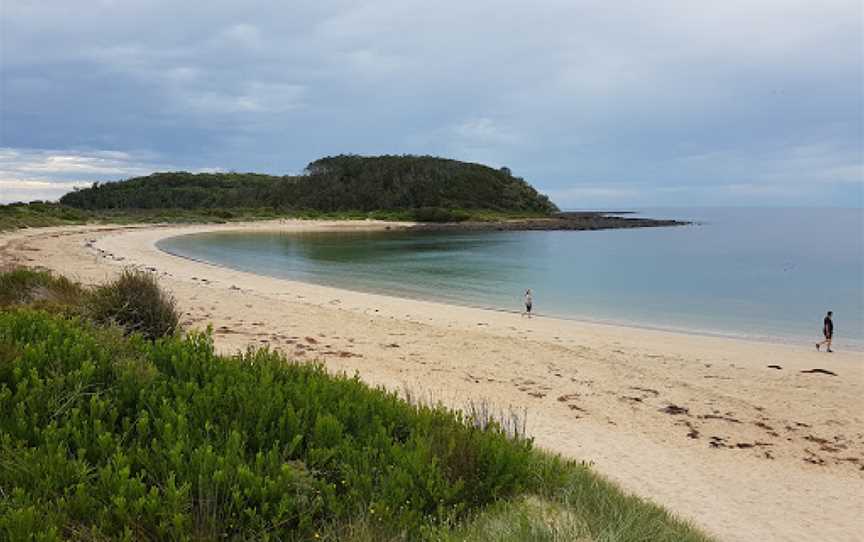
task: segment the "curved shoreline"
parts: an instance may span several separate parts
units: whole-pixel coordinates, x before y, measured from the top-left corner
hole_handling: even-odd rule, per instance
[[[515,314],[350,291],[256,275],[169,255],[154,246],[160,238],[195,231],[277,229],[290,231],[392,227],[383,223],[345,223],[282,222],[193,226],[48,228],[0,235],[0,253],[25,265],[39,265],[89,283],[107,280],[128,264],[150,269],[177,298],[186,325],[197,330],[212,324],[216,347],[229,352],[252,346],[268,346],[298,360],[317,360],[334,372],[357,373],[365,382],[456,407],[484,401],[501,408],[528,409],[528,428],[538,446],[587,462],[628,490],[658,502],[724,540],[855,540],[860,532],[864,451],[864,366],[860,353],[819,354],[812,348],[544,318],[527,320]],[[802,373],[813,368],[828,368],[839,376]]]
[[[566,315],[535,312],[533,317],[594,325],[678,334],[683,335],[801,347],[811,342],[809,337],[797,336],[751,335],[735,332],[648,324],[642,322],[592,318],[584,314]],[[252,274],[277,280],[313,285],[340,291],[368,294],[419,302],[426,302],[455,307],[460,307],[506,314],[521,314],[520,310],[468,303],[422,296],[392,295],[372,289],[355,289],[337,284],[330,284],[323,282],[312,282],[299,279],[243,270],[230,265],[188,255],[159,246],[159,243],[178,237],[193,236],[212,231],[185,233],[161,237],[153,243],[154,248],[168,255],[198,263]],[[835,343],[835,347],[841,350],[850,350],[864,353],[864,342],[853,339],[841,339],[842,343]],[[415,223],[404,223],[394,226],[399,229],[414,229]],[[293,233],[274,228],[257,230],[263,232]],[[227,233],[245,230],[219,229]]]
[[[159,247],[157,243],[170,238],[218,231],[229,232],[241,232],[251,228],[232,228],[227,224],[212,228],[206,226],[200,231],[182,233],[178,235],[165,233],[149,241],[149,246],[155,252],[201,265],[249,275],[283,283],[288,287],[299,285],[304,285],[322,290],[335,297],[357,295],[409,303],[430,304],[436,308],[450,310],[459,309],[521,316],[521,311],[459,303],[453,303],[443,300],[405,297],[372,291],[350,289],[332,285],[262,274],[235,268],[227,265],[172,252]],[[596,326],[614,329],[620,332],[639,331],[702,338],[706,338],[801,348],[800,342],[776,340],[701,331],[617,322],[604,321],[581,317],[567,317],[559,315],[546,315],[536,312],[533,319],[537,318],[561,324],[571,323],[588,326]],[[360,229],[370,231],[386,229],[413,229],[414,223],[396,223],[367,221],[359,226],[353,225],[345,229]],[[267,232],[296,233],[296,231],[288,231],[256,222],[239,225],[250,225],[254,231]],[[324,229],[309,229],[306,231],[339,231],[344,222],[327,224]]]

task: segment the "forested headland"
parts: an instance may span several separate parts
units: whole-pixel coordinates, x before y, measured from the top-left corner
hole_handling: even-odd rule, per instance
[[[0,205],[0,231],[25,227],[95,223],[197,223],[275,219],[279,218],[349,220],[367,219],[426,223],[425,228],[536,230],[589,230],[680,225],[684,222],[623,216],[619,213],[592,212],[562,213],[550,199],[505,167],[498,169],[479,164],[429,156],[393,155],[366,157],[355,155],[338,155],[310,162],[301,175],[278,176],[254,173],[221,172],[217,173],[161,172],[146,176],[105,183],[94,182],[91,187],[67,193],[58,203],[36,202]]]
[[[72,192],[60,198],[61,204],[85,210],[128,209],[201,209],[270,208],[282,211],[311,210],[325,212],[432,209],[457,210],[483,210],[548,215],[559,210],[548,197],[541,194],[522,178],[513,175],[508,168],[495,169],[483,165],[430,156],[387,156],[365,157],[354,155],[342,155],[322,158],[309,164],[301,176],[278,176],[250,173],[207,173],[167,172],[110,183],[94,183],[92,187]]]

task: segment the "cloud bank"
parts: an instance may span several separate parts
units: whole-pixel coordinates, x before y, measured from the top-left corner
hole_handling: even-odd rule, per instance
[[[857,0],[763,0],[704,3],[676,0],[641,3],[548,0],[532,4],[507,0],[466,2],[374,1],[210,2],[6,0],[2,4],[0,79],[0,201],[57,196],[71,187],[69,183],[122,178],[162,169],[217,169],[279,173],[298,171],[318,156],[347,152],[433,154],[509,167],[568,207],[671,205],[861,205],[864,168],[862,6]]]

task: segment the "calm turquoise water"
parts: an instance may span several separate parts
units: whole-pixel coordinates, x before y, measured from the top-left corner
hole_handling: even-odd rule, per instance
[[[161,241],[158,247],[169,252],[255,273],[363,291],[518,311],[525,288],[533,288],[536,312],[547,315],[788,342],[817,339],[826,309],[834,310],[837,347],[864,349],[864,215],[860,209],[710,209],[651,209],[645,216],[699,220],[698,226],[586,232],[517,232],[439,233],[376,232],[280,234],[227,232],[182,236]]]

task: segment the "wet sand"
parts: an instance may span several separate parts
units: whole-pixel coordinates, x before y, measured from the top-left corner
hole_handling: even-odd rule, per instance
[[[322,361],[331,371],[357,373],[365,381],[459,407],[485,400],[503,410],[527,411],[527,427],[539,447],[593,463],[596,469],[628,490],[659,503],[724,540],[859,540],[864,528],[864,359],[862,352],[818,353],[811,343],[798,346],[736,340],[540,317],[527,319],[515,314],[361,293],[254,275],[169,255],[154,248],[158,239],[179,234],[225,229],[310,230],[389,227],[383,223],[282,221],[245,224],[184,226],[80,227],[34,229],[0,235],[0,263],[47,267],[90,284],[107,280],[127,265],[157,272],[163,285],[176,296],[187,326],[198,329],[212,324],[217,348],[228,353],[254,345],[267,345],[297,359]]]

